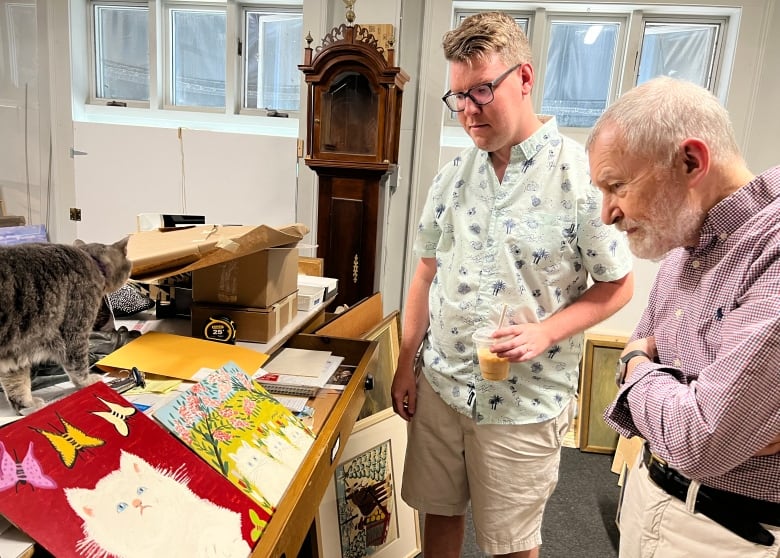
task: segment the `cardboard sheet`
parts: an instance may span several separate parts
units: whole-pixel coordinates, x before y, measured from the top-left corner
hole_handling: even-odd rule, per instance
[[[112,371],[137,367],[140,371],[176,378],[190,380],[201,368],[216,369],[231,361],[235,362],[238,366],[252,374],[268,360],[270,356],[244,347],[172,334],[156,332],[148,332],[113,352],[95,364],[104,371]]]
[[[310,231],[306,225],[297,223],[277,229],[265,225],[253,226],[210,225],[164,230],[143,231],[131,234],[128,246],[128,257],[133,263],[131,279],[149,282],[225,262],[242,256],[274,247],[294,246]]]

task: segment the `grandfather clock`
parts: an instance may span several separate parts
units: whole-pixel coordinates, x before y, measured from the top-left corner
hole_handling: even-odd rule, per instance
[[[377,269],[378,243],[384,225],[379,212],[383,186],[387,176],[394,171],[398,156],[402,93],[409,76],[399,67],[394,66],[394,51],[391,40],[388,49],[380,46],[377,38],[364,27],[353,23],[354,12],[347,11],[348,22],[332,29],[315,50],[311,46],[313,39],[308,34],[303,64],[298,66],[304,74],[308,89],[307,116],[307,146],[304,161],[318,176],[318,195],[317,256],[324,259],[324,274],[339,279],[337,304],[352,304],[374,293]]]

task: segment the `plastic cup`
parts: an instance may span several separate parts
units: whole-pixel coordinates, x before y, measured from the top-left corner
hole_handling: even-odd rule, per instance
[[[472,338],[476,349],[482,377],[487,380],[498,381],[505,380],[508,378],[510,366],[508,359],[502,358],[491,352],[490,347],[507,339],[508,338],[495,338],[491,337],[496,328],[492,327],[483,327],[474,332]]]

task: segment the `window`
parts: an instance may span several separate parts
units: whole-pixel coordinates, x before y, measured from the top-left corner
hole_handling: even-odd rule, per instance
[[[173,106],[212,107],[224,108],[225,104],[226,62],[226,14],[224,10],[212,9],[208,10],[171,7],[168,11],[168,44],[170,55],[166,60],[170,68],[168,73],[170,86],[168,100]]]
[[[585,4],[580,12],[574,4],[540,3],[534,13],[512,8],[523,6],[519,3],[505,3],[501,8],[514,18],[529,37],[534,55],[536,78],[534,97],[538,112],[555,115],[561,127],[590,128],[603,111],[623,91],[662,74],[692,81],[715,92],[721,73],[728,69],[720,66],[729,20],[734,10],[702,6],[678,8],[671,13],[663,13],[664,8],[654,5],[591,3]],[[466,16],[477,13],[471,0],[468,10],[459,9],[456,1],[453,22],[458,25]],[[455,125],[456,119],[451,115],[448,124]]]
[[[244,67],[243,108],[269,108],[285,110],[298,110],[300,95],[300,72],[296,65],[302,62],[302,13],[286,12],[249,9],[244,12]]]
[[[550,28],[541,113],[555,114],[561,127],[591,127],[606,107],[616,75],[615,65],[621,29],[621,22],[596,22],[582,23],[574,21],[558,21],[552,20]]]
[[[215,0],[150,0],[146,2],[127,2],[116,0],[89,0],[89,16],[91,85],[90,103],[153,108],[184,108],[208,112],[253,112],[257,109],[299,111],[301,76],[297,66],[302,60],[302,0],[294,0],[284,4],[276,0],[264,4],[247,0],[246,4]]]
[[[717,47],[721,33],[722,24],[712,23],[673,23],[647,21],[644,29],[637,84],[642,83],[658,75],[665,75],[691,81],[712,90],[714,71],[718,52]]]
[[[93,9],[94,17],[94,57],[95,63],[94,96],[99,99],[120,99],[138,101],[148,101],[150,88],[149,73],[148,8],[140,5],[121,6],[106,4],[95,4]]]

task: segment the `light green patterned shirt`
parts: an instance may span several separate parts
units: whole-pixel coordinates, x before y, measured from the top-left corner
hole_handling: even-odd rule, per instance
[[[502,183],[496,176],[488,153],[475,147],[468,148],[441,170],[431,186],[417,231],[415,251],[419,257],[436,258],[437,270],[429,294],[430,325],[423,347],[425,375],[435,391],[453,408],[483,424],[521,424],[545,421],[560,414],[577,390],[582,334],[563,340],[532,361],[512,364],[508,380],[498,382],[481,379],[471,336],[475,329],[496,319],[502,304],[508,304],[507,322],[521,323],[525,314],[540,322],[573,302],[588,288],[588,273],[597,281],[612,281],[622,278],[631,270],[632,260],[624,235],[600,220],[601,194],[591,184],[583,146],[560,134],[554,118],[547,121],[532,137],[514,147]]]

